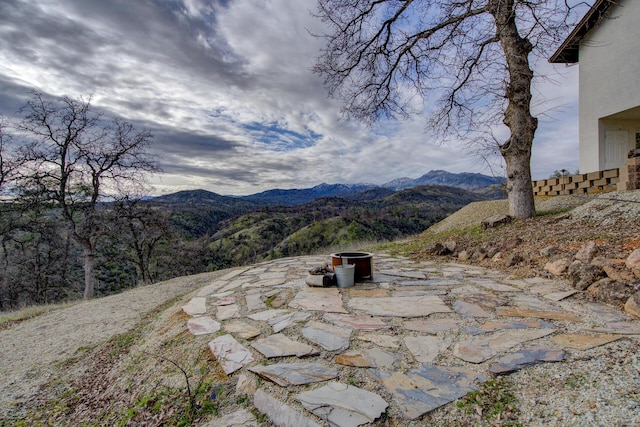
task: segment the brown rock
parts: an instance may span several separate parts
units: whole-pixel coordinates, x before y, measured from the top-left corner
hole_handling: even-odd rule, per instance
[[[472,257],[475,259],[479,261],[484,260],[488,255],[488,251],[484,248],[479,248],[475,250]]]
[[[626,302],[624,307],[626,312],[636,317],[640,318],[640,290],[628,298]]]
[[[525,260],[524,259],[520,254],[516,253],[513,253],[506,259],[505,264],[507,267],[511,267],[520,263]]]
[[[457,247],[457,243],[454,241],[447,241],[443,243],[443,246],[451,252],[449,253],[453,253],[456,251]]]
[[[517,237],[513,238],[506,242],[504,246],[504,250],[512,250],[516,248],[521,245],[523,241],[521,238]]]
[[[571,263],[567,271],[574,287],[579,290],[584,290],[597,281],[606,277],[606,274],[602,268],[595,265],[586,264],[577,260]]]
[[[539,251],[539,254],[544,257],[550,257],[559,253],[559,249],[555,246],[549,246],[544,248]]]
[[[640,249],[635,249],[629,256],[626,260],[625,264],[628,269],[632,271],[636,278],[640,278]]]
[[[598,253],[599,249],[595,241],[590,241],[583,245],[582,248],[575,254],[575,259],[581,261],[585,263],[590,263],[597,253]]]
[[[481,223],[482,229],[494,228],[504,224],[510,223],[512,221],[512,217],[508,215],[501,214],[497,214],[485,219]]]
[[[427,253],[434,255],[442,256],[451,254],[451,252],[446,246],[441,243],[436,243],[431,245],[425,249]]]
[[[560,275],[566,272],[572,262],[566,258],[559,258],[559,259],[552,261],[547,262],[544,267],[544,269],[552,274],[556,275]]]
[[[629,284],[615,281],[609,278],[605,278],[594,283],[588,287],[587,292],[593,296],[599,301],[611,304],[620,305],[624,304],[629,299],[633,292],[633,286]]]
[[[458,259],[461,261],[466,261],[470,259],[470,256],[468,252],[469,251],[463,250],[458,253]]]

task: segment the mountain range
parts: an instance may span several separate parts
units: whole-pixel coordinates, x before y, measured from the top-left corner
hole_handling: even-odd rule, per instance
[[[440,170],[433,170],[415,179],[405,177],[396,179],[380,185],[368,184],[331,184],[323,183],[311,188],[301,189],[274,189],[250,195],[236,197],[240,199],[262,205],[297,205],[307,203],[321,198],[332,197],[338,197],[363,200],[367,193],[374,199],[390,195],[395,192],[423,185],[429,186],[436,185],[454,187],[485,194],[489,198],[504,198],[499,186],[506,180],[500,177],[494,177],[476,173],[452,173]],[[495,194],[490,194],[487,189],[495,190]]]

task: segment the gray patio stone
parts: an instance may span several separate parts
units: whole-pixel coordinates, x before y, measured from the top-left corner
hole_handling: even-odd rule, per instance
[[[361,316],[345,314],[328,313],[323,316],[324,320],[336,325],[360,330],[369,331],[384,329],[388,329],[391,327],[381,319],[376,317],[368,316]]]
[[[246,365],[254,361],[254,357],[252,353],[243,346],[230,335],[226,334],[216,338],[209,343],[209,347],[213,354],[217,359],[226,374],[229,374],[234,372]]]
[[[210,334],[219,331],[221,327],[220,323],[207,316],[192,318],[187,321],[187,326],[189,330],[193,335],[197,335]]]
[[[541,348],[539,347],[526,349],[506,355],[498,359],[497,362],[489,367],[489,371],[495,375],[506,374],[519,370],[532,365],[547,362],[558,362],[566,359],[566,353],[561,350],[550,348]]]
[[[349,300],[348,305],[350,308],[363,311],[374,316],[413,317],[427,316],[434,313],[448,313],[452,310],[437,296],[425,296],[421,297],[394,297],[367,299],[365,298],[353,298]]]
[[[375,393],[352,386],[335,382],[330,382],[326,386],[299,394],[296,398],[305,408],[320,418],[327,421],[330,426],[341,427],[354,427],[373,422],[387,409],[388,403]]]
[[[300,357],[314,354],[318,354],[317,350],[306,344],[295,341],[282,334],[277,334],[258,340],[250,345],[268,358],[288,356],[296,356]]]
[[[329,351],[339,351],[347,349],[350,344],[350,340],[352,329],[335,326],[319,322],[311,322],[301,330],[302,335],[310,341]]]
[[[254,394],[254,406],[262,413],[267,415],[276,427],[322,427],[317,423],[294,409],[290,406],[260,389]]]
[[[268,321],[269,325],[272,326],[274,333],[277,333],[291,326],[296,323],[304,322],[306,320],[311,316],[309,313],[297,312],[293,312],[285,315],[274,318]]]
[[[300,385],[325,381],[335,378],[339,375],[338,370],[332,367],[328,367],[316,362],[298,362],[296,363],[281,363],[264,366],[256,366],[249,368],[249,370],[270,381],[274,382],[280,386],[285,387],[292,385]]]
[[[388,392],[392,394],[394,403],[406,418],[413,420],[439,407],[455,400],[463,396],[468,392],[477,389],[473,382],[477,379],[482,380],[487,379],[470,369],[450,367],[439,367],[427,364],[423,364],[417,368],[406,373],[373,369],[367,370],[368,374],[386,388]]]
[[[321,311],[336,313],[347,313],[343,306],[342,296],[337,288],[315,288],[307,287],[299,292],[289,304],[289,307],[302,310]]]
[[[480,363],[493,357],[519,344],[546,336],[554,332],[556,329],[524,329],[522,330],[509,330],[497,332],[488,335],[474,336],[469,339],[460,341],[455,345],[453,354],[463,360],[473,363]]]

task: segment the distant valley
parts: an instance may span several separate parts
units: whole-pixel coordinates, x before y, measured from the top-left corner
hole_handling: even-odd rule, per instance
[[[501,183],[505,180],[478,174],[454,174],[442,171],[432,171],[416,179],[402,178],[380,186],[364,184],[322,184],[307,189],[271,190],[243,197],[224,196],[203,190],[183,191],[155,198],[146,203],[169,212],[172,227],[187,238],[205,240],[202,244],[210,250],[211,258],[208,269],[222,268],[286,256],[294,256],[361,242],[387,241],[418,233],[470,202],[504,197]]]

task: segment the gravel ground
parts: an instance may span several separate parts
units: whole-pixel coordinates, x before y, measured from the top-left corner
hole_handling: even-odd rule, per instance
[[[173,279],[164,283],[136,288],[119,294],[84,302],[65,308],[53,311],[35,318],[20,322],[0,332],[0,417],[6,414],[14,406],[32,397],[45,382],[57,375],[61,362],[80,355],[85,350],[103,342],[134,327],[146,313],[170,300],[207,284],[222,271]]]

